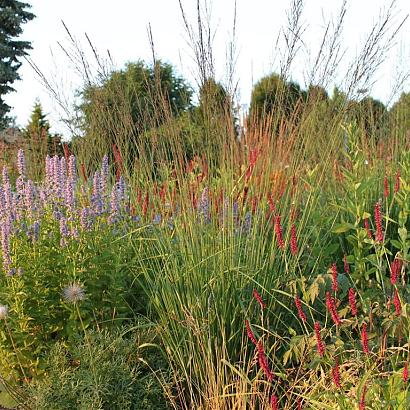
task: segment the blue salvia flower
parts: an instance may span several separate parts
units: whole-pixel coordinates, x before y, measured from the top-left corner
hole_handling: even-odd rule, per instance
[[[102,160],[101,175],[101,186],[102,194],[105,196],[107,193],[107,187],[109,175],[109,167],[108,156],[106,155],[105,154]]]
[[[77,178],[76,159],[74,155],[70,155],[69,159],[68,168],[68,178],[74,182],[75,183],[77,179]]]
[[[103,203],[101,195],[101,176],[99,172],[100,171],[96,171],[93,178],[93,186],[91,202],[95,211],[95,213],[97,216],[102,214],[103,210]]]
[[[40,228],[40,222],[37,220],[33,222],[32,229],[32,238],[33,242],[37,242],[39,238]]]
[[[67,220],[64,216],[61,216],[60,219],[60,233],[61,237],[60,242],[61,247],[65,247],[67,242],[66,243],[66,239],[70,236],[70,233],[68,227]]]
[[[34,185],[32,181],[28,180],[25,187],[25,195],[24,199],[25,201],[25,207],[27,211],[30,218],[33,217],[34,209],[35,211],[34,202],[34,195],[35,197]]]
[[[21,149],[18,150],[17,159],[17,166],[19,175],[23,177],[24,179],[26,169],[25,162],[25,160],[24,151]]]
[[[201,197],[199,202],[198,211],[204,222],[207,223],[210,221],[210,211],[209,194],[207,186],[202,192]]]
[[[0,232],[1,234],[1,243],[3,263],[3,268],[6,274],[10,276],[12,275],[11,266],[12,262],[10,252],[10,242],[11,230],[12,224],[10,218],[5,217],[1,222]]]
[[[92,219],[90,215],[89,209],[85,207],[83,207],[80,213],[80,225],[83,230],[87,231],[91,229],[92,225]]]

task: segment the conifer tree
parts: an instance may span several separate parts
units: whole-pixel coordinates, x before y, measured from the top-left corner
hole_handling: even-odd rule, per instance
[[[13,91],[12,85],[15,81],[20,79],[18,71],[21,65],[21,58],[27,54],[26,50],[31,49],[31,43],[27,41],[22,41],[15,39],[23,33],[22,25],[36,17],[26,9],[32,7],[28,4],[15,0],[0,0],[0,129],[5,128],[11,122],[7,115],[11,108],[4,101],[3,96]]]

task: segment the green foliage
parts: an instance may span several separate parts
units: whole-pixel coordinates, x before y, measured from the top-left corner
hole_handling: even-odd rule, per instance
[[[17,40],[16,37],[20,36],[23,32],[22,25],[36,17],[26,9],[31,5],[15,0],[2,0],[0,7],[0,129],[6,127],[9,121],[7,117],[10,107],[4,101],[2,97],[13,90],[11,84],[20,79],[18,70],[21,65],[20,57],[25,56],[27,50],[31,49],[30,42]]]
[[[162,387],[157,378],[162,378],[161,374],[153,375],[151,368],[157,369],[158,365],[164,368],[164,363],[151,345],[152,341],[152,334],[143,325],[141,329],[136,328],[122,334],[118,332],[97,331],[87,332],[86,338],[78,339],[74,346],[69,349],[62,343],[56,343],[53,347],[48,356],[45,369],[46,373],[45,377],[28,385],[26,389],[27,400],[25,404],[31,408],[38,410],[70,410],[74,409],[95,410],[99,409],[128,410],[164,410],[169,408],[164,398]],[[150,367],[144,364],[148,363]]]

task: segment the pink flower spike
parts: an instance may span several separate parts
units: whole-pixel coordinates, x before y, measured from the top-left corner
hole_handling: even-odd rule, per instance
[[[367,329],[367,324],[364,322],[362,326],[361,335],[362,348],[364,353],[367,354],[369,354],[368,338]]]
[[[331,267],[332,277],[332,290],[335,292],[339,291],[338,290],[338,275],[337,268],[335,263],[333,263]]]
[[[404,365],[402,376],[403,378],[403,382],[406,383],[408,382],[408,378],[409,374],[408,369],[408,363],[407,361]]]
[[[266,305],[259,293],[255,290],[257,289],[253,289],[253,295],[254,297],[260,305],[262,310],[266,308]]]
[[[314,327],[317,345],[317,350],[321,358],[322,357],[323,357],[325,351],[325,347],[322,341],[320,333],[320,326],[318,322],[315,322]]]
[[[257,343],[257,341],[253,332],[250,326],[250,324],[248,320],[246,320],[245,323],[248,337],[251,341],[252,343],[256,345]]]
[[[303,321],[301,322],[306,322],[307,319],[305,314],[302,308],[301,300],[299,298],[297,294],[295,297],[295,304],[297,308],[299,318]]]
[[[272,395],[271,398],[271,406],[272,410],[278,410],[278,399],[276,395]]]

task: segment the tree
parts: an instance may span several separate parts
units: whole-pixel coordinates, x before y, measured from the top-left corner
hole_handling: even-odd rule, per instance
[[[18,71],[21,65],[20,57],[27,55],[26,50],[31,49],[31,43],[26,41],[19,41],[15,39],[23,32],[21,25],[35,18],[35,15],[25,9],[32,7],[29,4],[14,0],[0,0],[0,129],[6,127],[10,121],[7,115],[11,108],[3,101],[3,96],[14,90],[11,85],[15,81],[20,79]]]
[[[390,122],[393,133],[396,137],[401,138],[406,136],[410,136],[410,92],[408,93],[402,93],[400,97],[396,103],[391,107],[389,114]]]
[[[36,100],[28,123],[23,131],[24,143],[30,156],[30,164],[34,165],[39,164],[43,164],[46,155],[61,155],[63,152],[61,138],[59,135],[50,133],[50,125],[47,116],[44,112],[40,102]],[[30,171],[36,175],[41,175],[42,169],[34,169]]]
[[[278,113],[282,115],[289,116],[294,112],[297,102],[301,99],[306,99],[306,92],[302,90],[298,84],[294,82],[287,82],[279,75],[274,73],[264,77],[256,83],[252,91],[250,107],[250,112],[251,118],[259,119],[260,120],[274,113]]]
[[[99,86],[86,87],[82,92],[82,104],[78,107],[83,138],[78,139],[82,152],[88,152],[89,160],[93,157],[98,158],[111,150],[113,144],[126,148],[131,151],[125,153],[125,160],[133,162],[134,158],[139,155],[138,149],[141,142],[141,136],[151,129],[159,127],[165,123],[171,118],[177,117],[191,108],[192,90],[183,78],[176,75],[171,65],[157,61],[154,66],[149,66],[140,60],[134,63],[128,63],[123,70],[115,71]]]

